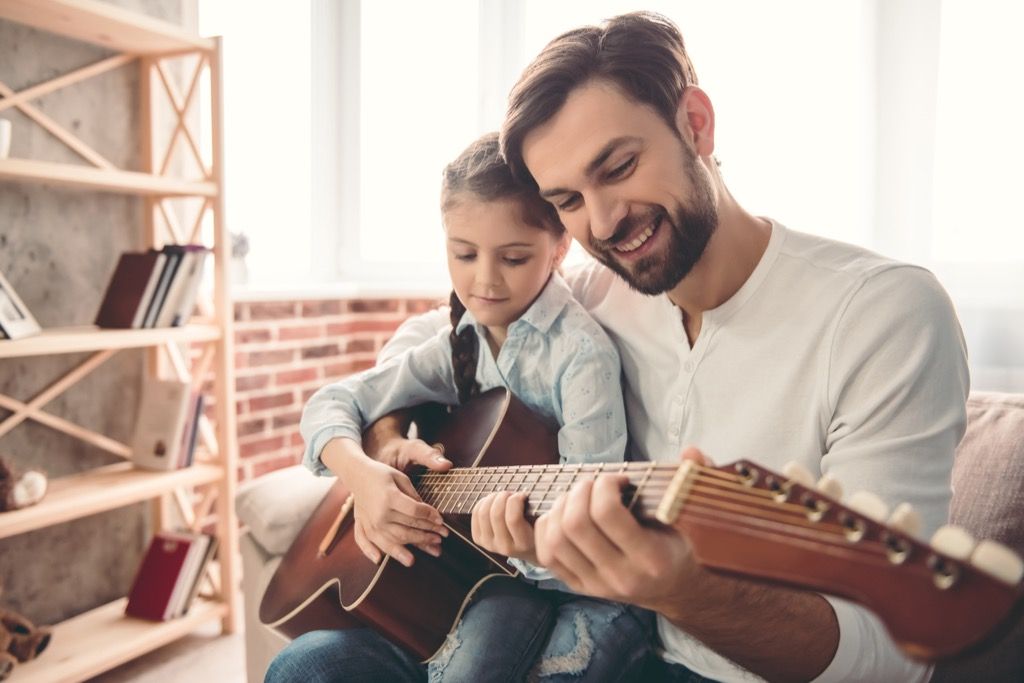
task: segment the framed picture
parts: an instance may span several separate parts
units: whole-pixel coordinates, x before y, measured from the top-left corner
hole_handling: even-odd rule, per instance
[[[8,339],[16,339],[32,335],[40,332],[40,327],[1,272],[0,275],[0,329]]]

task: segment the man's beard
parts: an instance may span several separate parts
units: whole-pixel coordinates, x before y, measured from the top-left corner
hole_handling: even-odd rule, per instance
[[[598,242],[590,238],[590,251],[602,262],[624,279],[631,288],[645,295],[657,295],[671,290],[687,276],[700,259],[718,223],[717,208],[709,179],[697,169],[695,157],[684,146],[686,173],[695,193],[691,206],[678,205],[671,216],[665,207],[653,207],[639,215],[631,215],[622,220],[611,239]],[[654,224],[661,219],[658,231],[669,230],[667,245],[657,253],[653,253],[638,260],[629,267],[617,259],[614,246],[623,238]]]

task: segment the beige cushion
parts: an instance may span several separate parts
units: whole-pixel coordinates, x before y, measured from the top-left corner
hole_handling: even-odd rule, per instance
[[[954,492],[950,512],[950,522],[964,527],[977,537],[998,540],[1024,555],[1024,395],[976,392],[971,394],[968,404],[968,428],[957,452],[952,478]]]
[[[968,403],[968,428],[957,452],[952,478],[954,492],[950,512],[950,522],[968,529],[976,538],[988,538],[1005,544],[1024,556],[1024,395],[973,392]],[[1024,619],[1019,614],[1003,632],[975,652],[958,660],[937,664],[932,683],[952,681],[1024,681]]]
[[[236,510],[241,522],[248,527],[253,539],[271,555],[279,555],[286,552],[299,531],[328,490],[335,481],[335,477],[317,477],[302,466],[294,466],[272,472],[243,484],[236,494]]]

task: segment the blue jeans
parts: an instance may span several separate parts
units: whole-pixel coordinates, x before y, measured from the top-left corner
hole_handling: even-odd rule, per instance
[[[412,682],[540,681],[544,683],[639,680],[650,654],[653,637],[653,614],[633,607],[558,591],[541,590],[521,580],[500,578],[488,581],[477,591],[456,629],[429,663],[423,664],[370,629],[310,632],[295,640],[276,657],[267,672],[266,683],[343,681],[347,683],[387,681]]]

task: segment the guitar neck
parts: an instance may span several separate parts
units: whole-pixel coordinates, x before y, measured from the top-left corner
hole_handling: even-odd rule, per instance
[[[670,483],[679,468],[679,464],[662,464],[646,462],[629,463],[608,463],[499,467],[457,468],[444,473],[425,473],[418,479],[417,489],[422,499],[445,515],[469,515],[477,502],[489,494],[502,491],[527,493],[526,516],[535,518],[550,509],[554,502],[577,482],[592,479],[601,474],[620,474],[629,478],[629,484],[623,492],[623,502],[638,518],[646,520],[653,519]]]

